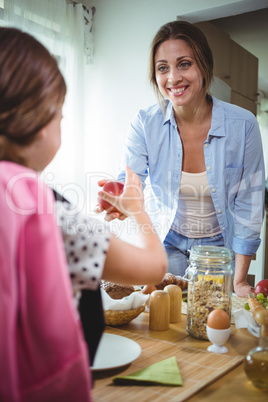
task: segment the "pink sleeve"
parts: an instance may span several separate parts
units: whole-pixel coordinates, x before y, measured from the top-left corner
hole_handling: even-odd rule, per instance
[[[54,400],[58,402],[90,401],[90,373],[86,347],[77,313],[74,306],[61,236],[55,223],[54,214],[44,212],[21,217],[18,237],[13,240],[17,248],[17,261],[11,258],[10,263],[14,273],[9,277],[10,283],[6,284],[10,301],[8,305],[10,316],[6,318],[6,333],[1,332],[5,339],[1,339],[0,348],[5,342],[7,350],[8,371],[1,374],[1,382],[7,380],[8,392],[14,393],[9,400],[30,402]],[[47,198],[47,211],[52,210],[53,199],[49,191]]]

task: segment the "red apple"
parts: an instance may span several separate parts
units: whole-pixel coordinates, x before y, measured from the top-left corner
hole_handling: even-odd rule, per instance
[[[109,181],[105,183],[102,189],[106,192],[116,196],[120,196],[123,192],[124,186],[124,184],[118,181]],[[118,210],[108,202],[104,200],[100,197],[98,197],[98,202],[102,207],[104,209],[109,212],[118,212]]]
[[[255,288],[254,293],[255,297],[257,297],[257,294],[261,293],[265,296],[263,297],[268,297],[268,279],[264,279],[257,283],[257,284]]]

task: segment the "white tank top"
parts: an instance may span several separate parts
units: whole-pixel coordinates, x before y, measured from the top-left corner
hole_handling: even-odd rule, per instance
[[[211,237],[221,232],[210,192],[206,171],[199,173],[190,173],[182,171],[178,205],[175,217],[171,229],[189,238],[196,238]]]

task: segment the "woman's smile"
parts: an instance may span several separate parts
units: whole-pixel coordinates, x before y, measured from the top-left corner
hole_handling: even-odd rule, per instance
[[[159,89],[163,96],[171,101],[174,107],[179,106],[193,105],[199,98],[200,95],[204,96],[203,77],[195,60],[193,52],[191,48],[186,41],[179,39],[169,39],[161,44],[156,51],[155,60],[155,73],[156,79]]]
[[[189,86],[182,86],[178,87],[171,87],[167,89],[175,96],[179,96],[183,94],[188,87]]]

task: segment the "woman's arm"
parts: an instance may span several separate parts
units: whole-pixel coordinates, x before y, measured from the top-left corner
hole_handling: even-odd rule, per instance
[[[247,297],[253,290],[247,282],[247,276],[252,256],[257,250],[261,241],[259,237],[260,235],[264,213],[264,193],[265,185],[264,166],[262,144],[259,127],[255,118],[246,122],[245,128],[246,130],[246,141],[245,145],[243,173],[241,179],[239,189],[235,198],[235,204],[233,212],[234,222],[234,232],[232,244],[232,248],[236,254],[234,282],[234,290],[237,295],[241,297]]]
[[[260,235],[264,214],[265,173],[263,156],[262,143],[258,124],[255,118],[246,121],[245,127],[246,133],[246,138],[244,154],[243,172],[240,181],[239,187],[235,197],[232,213],[234,225],[232,244],[232,248],[235,253],[249,256],[255,254],[260,244]]]
[[[145,139],[144,116],[143,117],[139,111],[136,115],[130,125],[127,136],[125,141],[123,154],[122,159],[120,166],[121,170],[117,179],[125,183],[126,177],[125,165],[129,166],[138,176],[141,181],[144,190],[145,185],[145,181],[148,175],[149,166],[147,145]],[[112,212],[110,213],[106,211],[105,220],[109,222],[115,219],[124,220],[128,217],[124,213],[118,212]],[[95,208],[95,213],[102,213],[104,210],[98,203]],[[98,183],[99,187],[103,187],[107,180],[100,180]]]
[[[234,286],[234,290],[238,297],[248,297],[248,295],[254,291],[254,287],[253,289],[247,282],[247,275],[252,257],[253,256],[249,256],[236,253],[235,264]]]
[[[127,167],[126,170],[126,182],[124,191],[122,195],[118,197],[109,194],[102,191],[99,194],[103,199],[111,203],[125,215],[133,217],[139,226],[141,236],[144,244],[144,248],[135,247],[113,236],[110,241],[110,245],[107,254],[103,274],[103,278],[114,282],[132,284],[153,284],[160,283],[167,269],[167,259],[165,251],[159,238],[154,229],[150,219],[144,209],[144,203],[142,186],[138,176]]]

